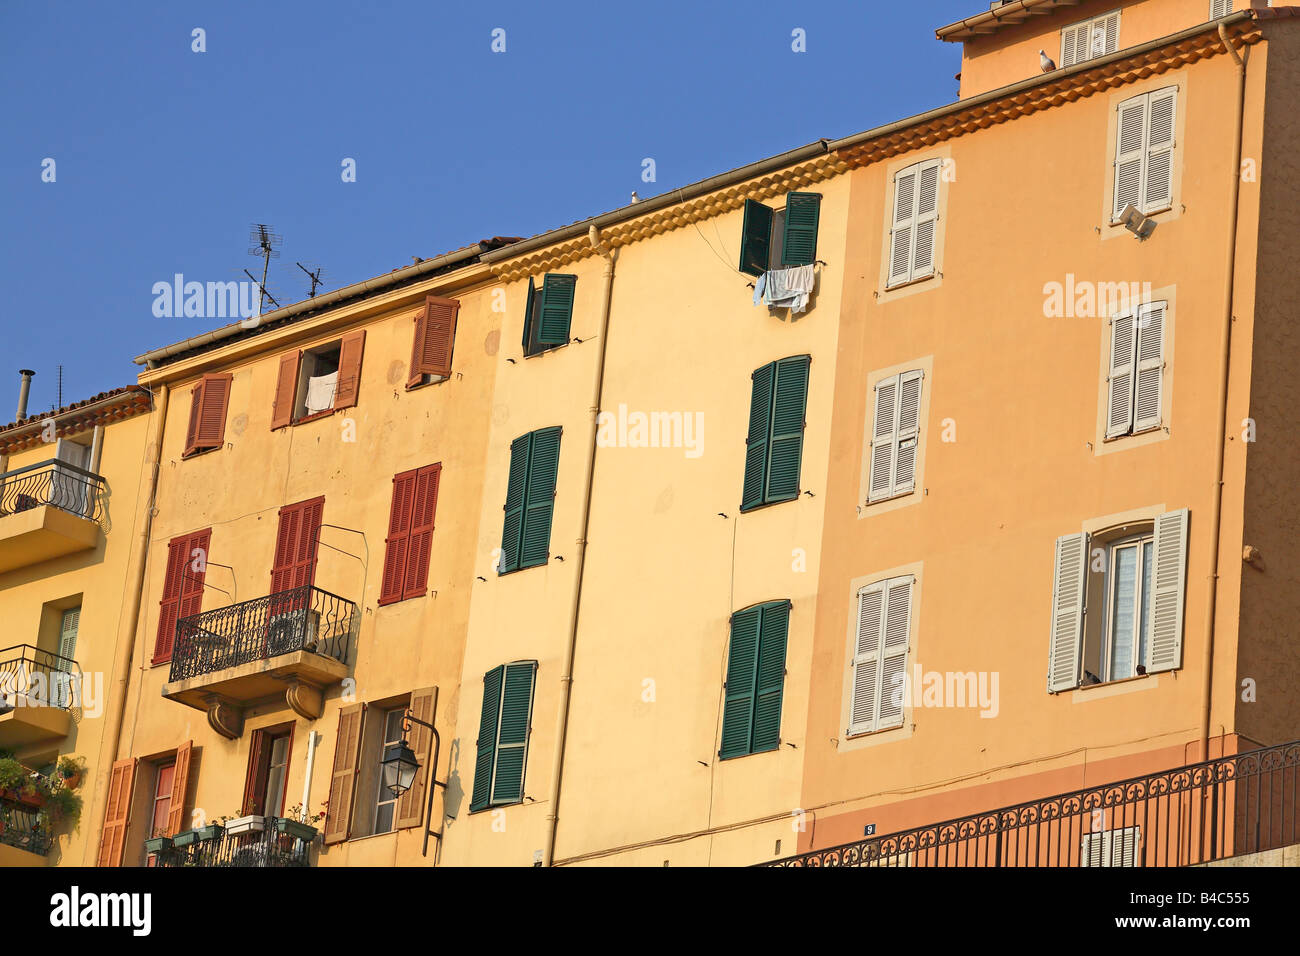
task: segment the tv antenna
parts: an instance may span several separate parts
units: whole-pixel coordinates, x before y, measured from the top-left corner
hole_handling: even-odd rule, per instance
[[[295,261],[295,263],[302,271],[308,275],[311,283],[309,298],[315,298],[317,287],[323,285],[323,281],[322,277],[323,271],[323,267],[317,266],[314,271],[309,269],[300,262]]]
[[[264,301],[269,301],[278,308],[279,304],[266,289],[266,281],[269,268],[269,261],[273,258],[279,258],[279,251],[274,247],[282,244],[283,235],[274,233],[268,224],[253,223],[249,234],[251,245],[248,251],[250,255],[261,257],[264,263],[262,280],[259,284],[255,277],[245,269],[245,273],[258,285],[260,292],[258,314],[264,314]]]

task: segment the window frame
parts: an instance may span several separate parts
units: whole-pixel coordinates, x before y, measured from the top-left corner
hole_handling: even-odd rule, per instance
[[[1148,529],[1142,530],[1105,542],[1106,554],[1106,568],[1102,584],[1103,591],[1102,622],[1099,664],[1101,684],[1114,683],[1145,675],[1148,663],[1149,634],[1144,635],[1152,593],[1144,593],[1147,587],[1143,577],[1149,566],[1154,572],[1154,524]],[[1120,551],[1133,549],[1136,555],[1135,582],[1135,594],[1130,653],[1130,673],[1118,677],[1111,674],[1115,656],[1116,628],[1115,612],[1118,602],[1116,591],[1119,583],[1118,564]],[[1088,626],[1085,620],[1085,642]],[[1149,546],[1151,555],[1145,554]]]
[[[403,726],[404,717],[409,707],[409,703],[405,703],[392,707],[382,709],[383,722],[376,763],[381,767],[376,771],[375,792],[372,804],[370,835],[378,835],[386,833],[396,832],[401,797],[392,795],[390,791],[386,792],[383,782],[382,762],[387,758],[389,748],[400,744],[405,737]],[[386,805],[392,808],[392,816],[387,829],[379,830],[379,819],[381,811]],[[397,739],[389,740],[390,729],[389,724],[395,714],[397,718],[396,727]]]
[[[576,288],[577,278],[576,274],[554,273],[545,273],[540,287],[530,276],[524,316],[523,337],[523,358],[531,358],[568,345],[572,338],[573,311],[576,305]],[[541,342],[541,328],[546,300],[546,290],[554,278],[555,295],[563,294],[559,290],[568,280],[572,280],[571,287],[572,299],[569,303],[565,339],[559,342]]]
[[[940,224],[943,218],[944,196],[944,168],[950,156],[931,156],[895,169],[890,176],[886,214],[886,235],[883,247],[884,292],[892,292],[940,277]],[[920,228],[924,223],[933,223],[929,270],[918,274],[916,262],[917,238]],[[907,269],[907,277],[895,279],[893,270],[895,257],[894,240],[895,233],[904,228],[909,230]],[[898,219],[900,181],[909,174],[915,175],[915,185],[911,200],[911,212],[906,222]],[[935,196],[933,214],[921,214],[921,179],[931,167],[935,170]]]
[[[1170,303],[1166,298],[1138,303],[1108,319],[1104,362],[1105,376],[1104,381],[1102,442],[1107,443],[1159,431],[1167,425],[1166,405],[1169,388],[1165,379],[1169,363],[1168,354]],[[1126,321],[1132,324],[1132,342],[1128,350],[1127,374],[1130,379],[1126,389],[1128,423],[1124,431],[1112,431],[1115,393],[1113,379],[1117,367],[1114,363],[1118,323]],[[1156,372],[1156,419],[1139,427],[1138,402],[1143,373]],[[1159,319],[1159,359],[1142,359],[1143,332],[1150,325],[1146,318],[1153,314]]]

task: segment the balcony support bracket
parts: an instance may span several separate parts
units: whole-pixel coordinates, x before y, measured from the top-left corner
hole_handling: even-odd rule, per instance
[[[286,702],[292,711],[305,719],[314,720],[318,719],[323,712],[324,696],[324,690],[320,686],[298,678],[290,679],[285,695]]]
[[[244,719],[244,709],[216,695],[210,695],[205,698],[207,705],[208,723],[212,729],[225,738],[233,740],[237,739],[242,735]]]

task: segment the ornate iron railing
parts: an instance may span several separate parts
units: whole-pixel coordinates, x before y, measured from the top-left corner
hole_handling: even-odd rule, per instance
[[[169,681],[178,681],[299,650],[308,650],[346,663],[350,635],[357,607],[351,602],[318,588],[303,586],[179,619],[172,653]]]
[[[233,835],[221,831],[215,838],[197,841],[185,847],[169,847],[153,854],[153,865],[159,867],[307,867],[312,865],[311,856],[312,842],[278,832],[276,818],[266,817],[264,830]]]
[[[6,800],[0,800],[0,843],[12,846],[43,856],[48,854],[52,844],[51,834],[43,829],[40,823],[38,813],[35,809]]]
[[[77,466],[57,460],[49,460],[0,474],[0,517],[19,513],[44,505],[50,505],[91,520],[97,520],[102,512],[104,484],[102,477]]]
[[[917,866],[940,867],[983,866],[1188,866],[1300,843],[1300,741],[1208,761],[821,850],[763,864],[782,867],[850,866]]]
[[[66,710],[79,703],[82,685],[82,671],[75,661],[25,643],[0,650],[0,713],[5,713],[17,706],[51,706]]]

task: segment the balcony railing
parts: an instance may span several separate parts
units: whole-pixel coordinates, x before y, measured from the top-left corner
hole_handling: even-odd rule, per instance
[[[38,813],[35,809],[14,803],[6,799],[0,799],[0,842],[39,855],[44,856],[48,854],[52,844],[51,835],[40,826]]]
[[[61,709],[69,709],[80,701],[82,671],[75,661],[25,643],[0,650],[0,714],[6,713],[16,706],[50,706]]]
[[[0,517],[23,512],[45,505],[52,506],[90,520],[97,520],[101,514],[104,483],[102,477],[77,466],[57,460],[49,460],[0,474]]]
[[[1292,742],[882,836],[763,864],[784,867],[857,866],[997,867],[1082,866],[1190,866],[1300,843],[1300,742]]]
[[[268,817],[265,822],[265,830],[234,835],[221,831],[215,838],[197,841],[185,847],[169,847],[154,854],[154,865],[160,867],[311,867],[311,843],[288,834],[277,832],[276,819]]]
[[[315,587],[304,586],[180,619],[172,654],[169,681],[174,682],[301,650],[310,651],[345,663],[356,604]]]

